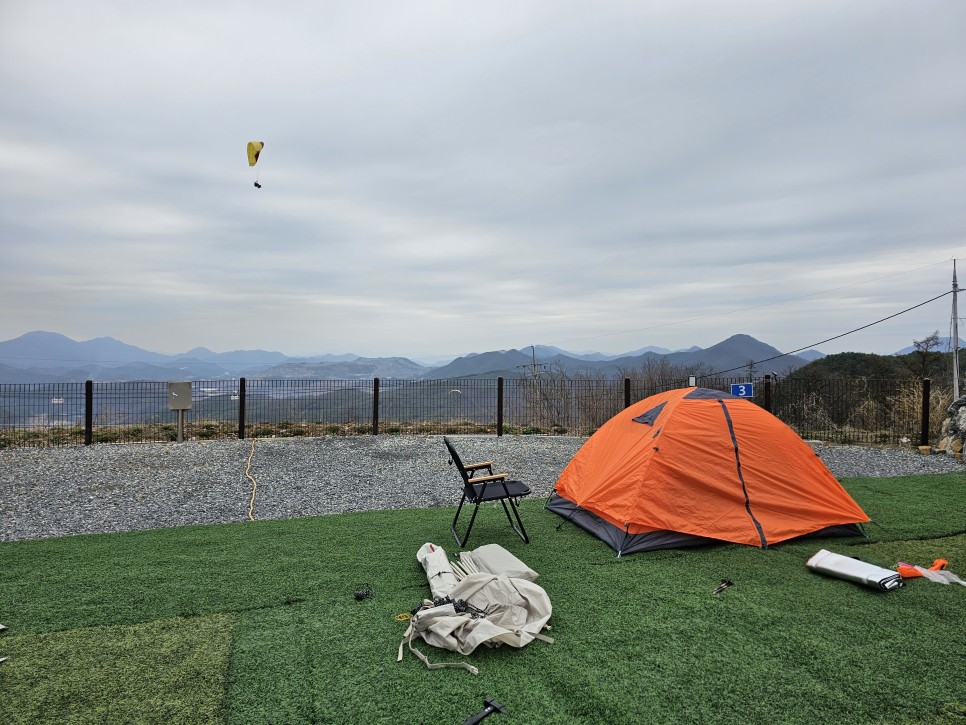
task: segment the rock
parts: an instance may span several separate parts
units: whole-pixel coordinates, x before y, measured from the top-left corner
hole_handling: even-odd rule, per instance
[[[950,417],[944,420],[941,429],[941,439],[937,447],[937,452],[945,452],[951,455],[962,453],[966,439],[966,395],[959,398],[950,405],[948,409]]]

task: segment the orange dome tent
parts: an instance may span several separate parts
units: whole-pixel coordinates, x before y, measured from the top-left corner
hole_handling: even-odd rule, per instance
[[[785,540],[820,532],[824,535],[862,535],[858,524],[870,520],[810,447],[792,429],[750,400],[703,388],[682,388],[654,395],[631,406],[609,420],[580,449],[562,473],[546,507],[602,539],[621,554],[723,541],[763,547]]]

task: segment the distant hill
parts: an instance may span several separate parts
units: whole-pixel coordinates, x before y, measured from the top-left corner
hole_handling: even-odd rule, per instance
[[[865,376],[879,378],[904,378],[912,374],[909,368],[904,364],[899,356],[886,356],[868,353],[847,352],[829,355],[813,361],[793,372],[788,379],[812,381],[825,379],[829,377],[852,377]]]
[[[594,352],[585,352],[579,353],[571,352],[552,346],[535,345],[535,353],[537,358],[543,360],[552,359],[560,355],[573,359],[597,361],[610,361],[621,358],[638,356],[650,352],[658,354],[667,354],[673,352],[669,349],[655,346],[647,346],[627,353],[613,354]],[[687,351],[694,351],[702,349],[698,347],[687,348]],[[527,353],[529,347],[521,351]]]
[[[14,384],[34,384],[63,382],[58,376],[35,370],[36,369],[14,367],[0,363],[0,382]]]
[[[759,362],[755,367],[761,374],[773,371],[783,372],[787,369],[797,369],[808,362],[794,355],[785,355],[779,350],[748,335],[734,335],[719,343],[706,349],[689,352],[671,353],[665,356],[668,361],[679,366],[689,366],[706,365],[711,367],[715,372],[741,374],[746,370],[749,363],[753,361]]]
[[[327,363],[357,360],[357,355],[324,355],[308,358],[294,358],[281,353],[261,350],[237,350],[219,354],[201,346],[182,354],[170,355],[150,351],[107,337],[78,342],[59,333],[35,330],[12,340],[0,342],[0,383],[81,382],[87,380],[102,382],[184,380],[207,380],[253,376],[266,369],[289,362]]]
[[[492,373],[494,377],[502,374],[507,375],[514,371],[519,372],[518,368],[531,363],[533,357],[518,350],[495,351],[479,354],[475,354],[457,358],[447,365],[432,369],[423,377],[429,377],[441,379],[478,376]]]
[[[723,372],[737,378],[745,372],[749,361],[768,360],[755,368],[760,372],[787,372],[801,367],[808,362],[798,356],[784,355],[778,350],[747,335],[735,335],[709,348],[661,354],[650,351],[639,354],[606,359],[577,358],[562,354],[556,354],[549,357],[536,356],[537,365],[559,369],[571,375],[587,372],[615,375],[662,359],[673,365],[693,369],[701,368],[710,372]],[[433,369],[423,377],[446,378],[501,375],[507,377],[527,374],[534,362],[534,353],[528,348],[524,350],[512,350],[486,353],[458,358],[448,365]]]
[[[217,353],[200,346],[180,354],[170,355],[153,352],[107,337],[79,342],[57,333],[37,331],[0,343],[0,383],[79,382],[92,379],[99,382],[236,379],[240,377],[294,379],[347,379],[382,378],[411,379],[513,376],[526,374],[536,362],[540,369],[556,368],[574,376],[585,372],[609,376],[661,361],[680,367],[708,372],[730,372],[735,378],[743,374],[749,362],[767,360],[756,371],[785,373],[808,363],[806,356],[783,356],[778,350],[747,335],[735,335],[707,349],[696,347],[672,352],[652,345],[619,356],[592,352],[570,353],[554,346],[536,346],[519,350],[476,352],[456,358],[437,368],[400,357],[364,358],[352,354],[291,357],[282,353],[255,349]]]
[[[431,369],[403,357],[377,358],[367,358],[359,357],[349,361],[331,362],[291,362],[265,369],[252,377],[264,379],[346,380],[381,378],[390,379],[415,379]]]
[[[221,353],[216,353],[203,347],[197,347],[181,355],[173,356],[173,362],[186,360],[198,362],[211,363],[228,366],[235,365],[275,365],[283,363],[291,358],[279,352],[270,352],[262,350],[239,350]]]
[[[940,336],[938,339],[939,343],[939,347],[935,349],[939,352],[947,352],[953,350],[953,338],[948,336]],[[916,349],[914,345],[910,345],[894,353],[894,355],[900,356],[915,352]],[[966,345],[961,337],[959,340],[959,349],[963,349]]]
[[[42,368],[60,368],[87,363],[97,364],[102,366],[119,365],[134,362],[159,363],[168,360],[169,356],[144,350],[121,342],[109,337],[98,338],[82,342],[78,342],[58,333],[35,331],[5,342],[0,342],[0,362],[17,367]]]

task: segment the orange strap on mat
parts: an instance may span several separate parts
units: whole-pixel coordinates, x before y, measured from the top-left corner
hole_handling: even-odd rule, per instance
[[[904,562],[897,562],[896,570],[903,579],[921,577],[924,576],[911,565]],[[937,571],[945,569],[948,565],[948,561],[942,558],[934,559],[933,565],[929,567],[929,571]]]

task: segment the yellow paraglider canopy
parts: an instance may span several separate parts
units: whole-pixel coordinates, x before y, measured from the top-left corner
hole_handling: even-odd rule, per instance
[[[247,146],[248,161],[250,166],[255,166],[260,153],[264,146],[264,142],[258,141],[250,141]]]

